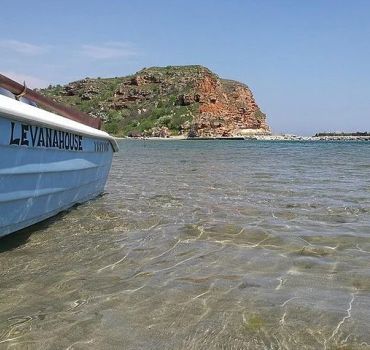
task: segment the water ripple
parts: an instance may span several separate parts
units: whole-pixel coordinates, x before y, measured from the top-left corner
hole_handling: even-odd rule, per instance
[[[31,235],[19,238],[19,244],[0,243],[0,294],[0,349],[246,349],[369,349],[370,295],[370,274],[368,266],[370,250],[370,151],[368,143],[168,142],[122,141],[121,152],[115,155],[106,195],[83,205],[37,228]]]

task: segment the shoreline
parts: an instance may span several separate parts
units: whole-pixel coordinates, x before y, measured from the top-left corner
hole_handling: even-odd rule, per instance
[[[120,137],[112,136],[117,140],[162,140],[170,141],[179,140],[187,140],[188,138],[182,135],[178,136],[160,137]]]
[[[162,141],[220,141],[224,140],[237,141],[264,141],[283,142],[285,141],[304,142],[331,141],[370,141],[370,136],[307,136],[285,135],[260,135],[225,137],[209,137],[189,138],[183,135],[178,136],[160,137],[120,137],[112,136],[117,140],[121,140]]]

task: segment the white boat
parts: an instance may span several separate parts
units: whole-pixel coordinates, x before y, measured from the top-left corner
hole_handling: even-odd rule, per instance
[[[19,101],[7,90],[0,91],[0,237],[32,225],[55,215],[77,204],[82,203],[95,197],[103,192],[111,166],[113,153],[119,150],[115,139],[105,132],[84,124],[99,126],[100,122],[80,113],[63,107],[24,87],[20,95],[27,91],[29,98],[38,99],[50,108],[61,112],[67,116],[62,116],[36,107],[34,102],[24,97]],[[0,74],[0,86],[12,87],[13,91],[23,86],[13,82],[14,86],[10,84],[11,80]],[[81,119],[83,123],[68,118]],[[1,85],[2,80],[8,83]]]

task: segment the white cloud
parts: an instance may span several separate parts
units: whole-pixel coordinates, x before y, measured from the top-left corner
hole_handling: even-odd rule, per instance
[[[27,87],[30,88],[40,88],[47,87],[50,83],[38,77],[33,76],[25,74],[13,72],[13,71],[3,71],[0,73],[16,81],[22,85],[24,81],[25,82]]]
[[[137,51],[135,47],[130,43],[118,42],[108,42],[101,45],[82,45],[82,53],[87,56],[94,59],[102,59],[102,60],[106,59],[125,58],[132,57],[137,55]]]
[[[35,45],[30,43],[18,41],[16,40],[0,40],[0,48],[6,49],[7,50],[11,50],[23,55],[27,55],[31,56],[45,54],[48,50],[49,49],[45,46]]]

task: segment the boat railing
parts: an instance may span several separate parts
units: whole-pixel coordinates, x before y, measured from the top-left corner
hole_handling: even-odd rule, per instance
[[[22,98],[22,97],[32,101],[41,107],[64,117],[78,122],[83,124],[97,129],[101,129],[101,118],[95,118],[85,113],[76,110],[70,107],[65,106],[48,98],[33,90],[26,87],[26,85],[22,85],[5,76],[0,73],[0,87],[6,89],[16,97]]]

